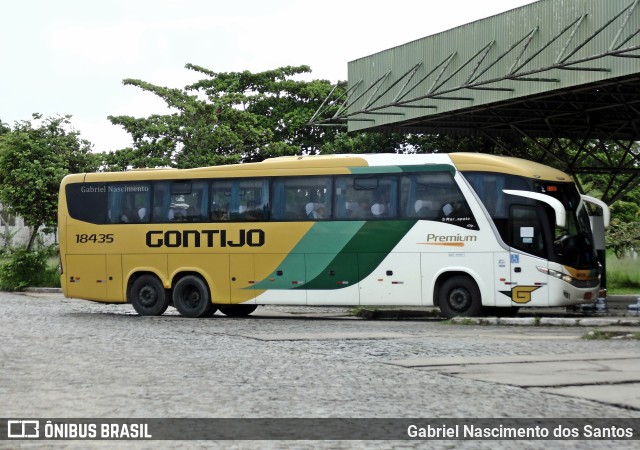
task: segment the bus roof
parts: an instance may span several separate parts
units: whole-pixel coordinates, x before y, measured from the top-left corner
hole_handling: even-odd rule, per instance
[[[349,168],[360,167],[391,166],[405,166],[435,164],[454,165],[460,172],[471,171],[505,173],[550,181],[572,182],[572,178],[565,173],[545,165],[517,158],[476,153],[388,154],[351,154],[288,156],[271,158],[261,162],[185,169],[155,169],[134,170],[123,172],[93,173],[70,175],[65,182],[99,182],[125,180],[141,180],[150,178],[165,179],[179,179],[208,177],[217,174],[224,177],[242,176],[289,175],[292,169],[300,170],[301,175],[340,173],[350,173]]]
[[[572,182],[573,180],[571,176],[557,169],[542,164],[527,160],[513,157],[501,156],[478,153],[453,153],[449,155],[451,160],[459,171],[464,172],[491,172],[504,173],[548,181]]]

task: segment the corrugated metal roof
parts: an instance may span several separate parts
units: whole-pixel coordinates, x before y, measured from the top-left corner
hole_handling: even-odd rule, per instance
[[[557,116],[559,121],[555,128],[569,131],[602,120],[598,111],[607,111],[606,121],[617,122],[601,132],[608,135],[622,123],[633,122],[634,129],[638,127],[636,103],[640,98],[640,8],[638,0],[542,0],[519,8],[352,61],[348,66],[348,96],[341,113],[331,118],[319,118],[315,123],[347,122],[349,131],[373,129],[450,132],[473,133],[478,127],[491,134],[508,131],[513,118],[526,125],[531,123],[531,134],[543,134],[545,126],[541,119]]]

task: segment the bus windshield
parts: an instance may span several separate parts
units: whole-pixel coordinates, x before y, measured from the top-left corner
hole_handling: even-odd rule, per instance
[[[514,248],[578,269],[587,269],[596,267],[598,263],[593,244],[593,237],[587,212],[576,187],[573,183],[545,181],[507,174],[478,172],[465,172],[464,175],[485,206],[504,242]],[[550,206],[531,199],[504,194],[503,191],[511,189],[541,193],[559,200],[566,210],[567,216],[566,226],[562,228],[556,226],[554,212]]]

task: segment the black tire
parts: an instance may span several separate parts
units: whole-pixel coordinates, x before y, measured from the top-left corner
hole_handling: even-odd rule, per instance
[[[234,304],[230,305],[219,305],[219,310],[224,314],[229,317],[245,317],[249,315],[257,309],[257,305],[245,304]]]
[[[476,283],[469,276],[464,276],[456,275],[445,281],[440,288],[438,294],[438,304],[442,315],[448,318],[459,316],[470,317],[480,316],[482,312],[482,305],[480,292]]]
[[[483,307],[483,313],[485,316],[508,317],[515,317],[519,311],[519,307]]]
[[[142,316],[158,316],[163,314],[166,310],[169,304],[164,287],[160,281],[156,276],[147,274],[139,277],[132,283],[128,292],[128,302],[132,304],[137,313]]]
[[[198,317],[206,318],[204,317],[212,317],[215,313],[219,309],[212,304],[211,305],[211,306],[205,313]]]
[[[179,280],[173,288],[173,304],[182,316],[191,318],[204,317],[211,314],[211,310],[215,308],[211,302],[208,286],[201,277],[191,275],[187,275]]]

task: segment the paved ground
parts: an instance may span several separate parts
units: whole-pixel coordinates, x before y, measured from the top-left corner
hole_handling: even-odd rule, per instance
[[[365,320],[350,317],[344,308],[262,307],[251,318],[233,319],[217,315],[210,319],[183,319],[172,308],[162,317],[138,317],[130,306],[106,305],[64,298],[59,294],[0,294],[0,417],[148,418],[153,417],[256,417],[313,418],[324,417],[525,418],[630,418],[640,420],[640,341],[631,339],[585,340],[580,338],[592,328],[585,323],[580,326],[525,326],[446,324],[434,318]],[[105,448],[194,448],[427,448],[513,448],[513,441],[335,441],[115,442],[64,442],[27,443],[24,447]],[[605,443],[597,441],[553,441],[553,448],[602,448]],[[526,448],[547,448],[550,442],[528,440],[517,445]],[[598,329],[640,333],[640,326],[599,327]],[[616,448],[637,448],[637,442],[615,441],[606,445]],[[0,441],[0,448],[15,448],[17,441]],[[625,318],[636,325],[640,318]]]

